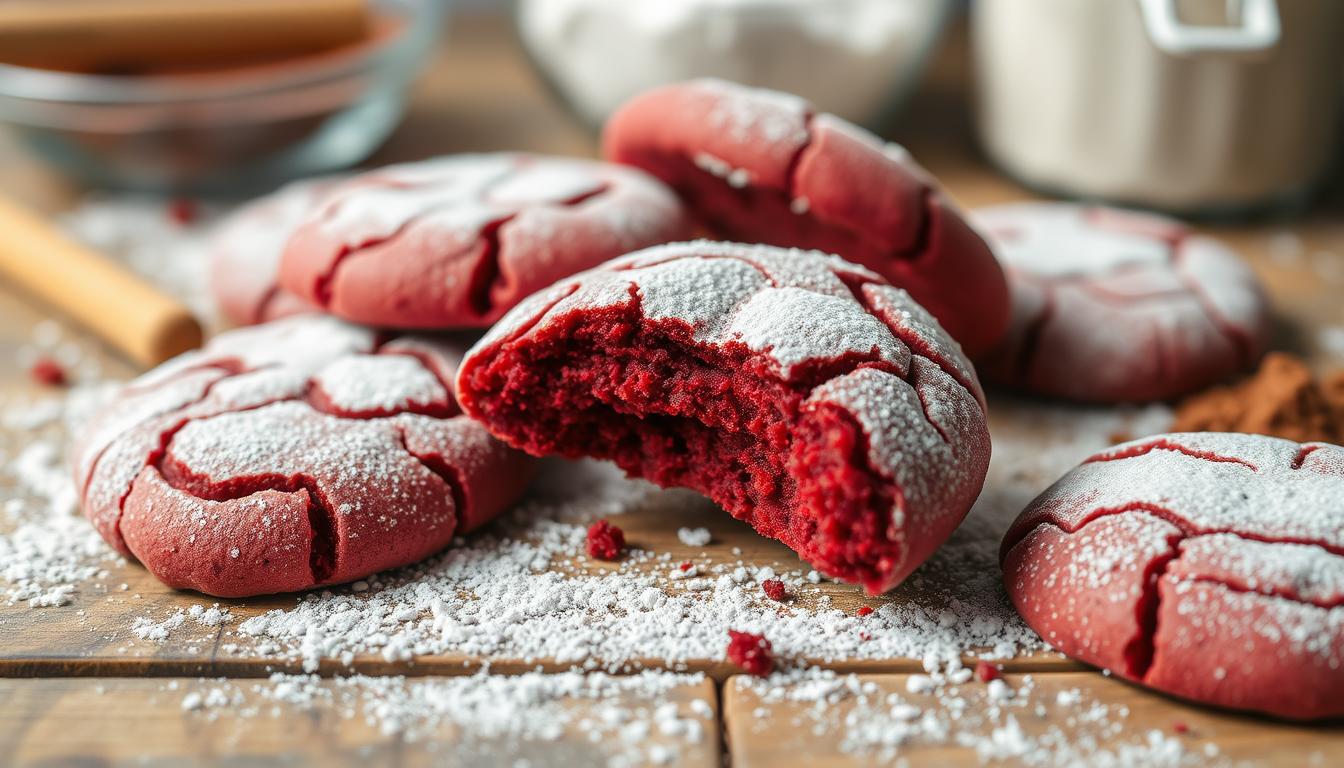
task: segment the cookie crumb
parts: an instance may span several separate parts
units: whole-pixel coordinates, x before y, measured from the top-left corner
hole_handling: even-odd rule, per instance
[[[728,660],[750,674],[759,677],[768,676],[774,667],[774,661],[771,643],[760,634],[728,630],[730,640],[727,649]]]
[[[865,605],[860,607],[857,611],[857,616],[861,617],[865,617],[873,613],[874,609],[870,606]]]
[[[185,226],[194,223],[199,217],[199,208],[194,200],[187,198],[177,198],[170,202],[166,211],[170,220],[179,225]]]
[[[603,518],[590,526],[587,531],[586,546],[588,555],[598,560],[613,561],[619,559],[625,547],[625,538],[622,529],[611,524]]]
[[[761,583],[762,589],[769,599],[779,602],[786,600],[788,596],[786,588],[783,582],[778,579],[767,579]]]
[[[998,666],[982,660],[976,663],[974,674],[977,680],[986,683],[1002,678],[1002,672]]]
[[[53,358],[47,356],[43,356],[36,359],[29,368],[30,379],[43,386],[52,387],[64,387],[68,382],[67,374],[63,366]]]

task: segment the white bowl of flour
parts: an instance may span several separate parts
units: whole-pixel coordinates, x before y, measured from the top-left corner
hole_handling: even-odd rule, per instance
[[[711,76],[799,94],[823,109],[872,128],[892,116],[918,79],[957,0],[679,0],[670,3],[645,0],[519,0],[517,23],[523,43],[540,72],[577,115],[590,125],[600,125],[611,111],[634,94],[657,85],[691,78]]]

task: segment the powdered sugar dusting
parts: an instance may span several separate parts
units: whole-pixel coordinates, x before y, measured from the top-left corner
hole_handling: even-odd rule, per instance
[[[1290,441],[1263,436],[1222,433],[1193,433],[1168,435],[1130,443],[1092,457],[1041,495],[1024,517],[1024,521],[1050,519],[1073,531],[1098,510],[1118,510],[1143,504],[1165,509],[1180,519],[1189,533],[1234,531],[1244,536],[1318,543],[1338,551],[1344,548],[1344,448],[1319,443],[1297,463],[1304,447]]]
[[[291,235],[339,180],[332,178],[293,182],[232,212],[209,231],[208,238],[210,289],[221,310],[236,323],[250,324],[301,309],[302,301],[288,294],[285,305],[277,298],[280,257]]]
[[[1268,302],[1253,272],[1228,248],[1209,238],[1193,235],[1182,223],[1163,217],[1069,204],[1019,203],[976,210],[972,220],[986,232],[1007,269],[1013,297],[1013,317],[1007,336],[983,362],[982,373],[999,381],[1040,393],[1092,401],[1148,400],[1169,398],[1201,387],[1252,364],[1269,342]]]
[[[650,671],[624,676],[569,671],[546,674],[533,672],[514,676],[477,675],[459,678],[423,678],[352,676],[325,680],[316,676],[276,674],[261,681],[204,679],[181,686],[174,680],[165,688],[180,697],[180,709],[213,723],[216,731],[229,724],[241,731],[259,719],[307,717],[369,724],[382,737],[393,737],[397,756],[421,756],[445,757],[444,746],[451,743],[453,761],[533,765],[533,761],[608,765],[616,768],[696,762],[716,751],[714,707],[699,695],[706,679],[701,675]]]
[[[755,293],[738,311],[726,329],[726,337],[740,340],[755,352],[767,354],[777,362],[783,378],[789,378],[793,368],[801,363],[822,358],[833,358],[849,353],[867,356],[899,366],[909,361],[909,350],[894,337],[886,326],[851,299],[823,295],[790,286],[779,288],[768,288]]]
[[[338,359],[328,364],[315,376],[315,382],[336,408],[349,412],[375,412],[390,413],[421,408],[437,403],[446,404],[449,400],[449,394],[434,372],[428,370],[420,360],[409,356],[391,355],[350,355]]]
[[[1344,571],[1344,449],[1326,444],[1302,444],[1258,435],[1195,433],[1163,435],[1122,445],[1089,458],[1031,503],[1006,536],[1005,569],[1014,598],[1027,620],[1063,651],[1168,692],[1202,701],[1296,717],[1339,715],[1339,671],[1344,669],[1344,607],[1340,600]]]
[[[812,109],[807,101],[797,96],[775,90],[746,88],[735,83],[708,78],[694,81],[695,88],[715,94],[715,108],[704,117],[708,123],[716,129],[728,133],[734,141],[771,143],[788,142],[802,145],[809,139],[805,120]]]
[[[446,543],[459,525],[480,525],[523,491],[527,474],[512,453],[492,448],[479,425],[463,423],[483,440],[438,427],[455,405],[439,376],[451,376],[453,361],[435,357],[441,343],[404,341],[389,354],[374,354],[373,333],[326,317],[302,316],[230,332],[132,383],[80,447],[79,465],[86,513],[112,545],[145,561],[166,582],[221,595],[247,594],[251,577],[270,579],[262,591],[281,591],[352,578],[430,553]],[[321,529],[310,530],[308,506],[319,503],[335,541],[324,545]],[[499,482],[493,473],[518,470],[513,490],[478,489],[477,484]],[[182,540],[168,549],[176,555],[161,561],[162,537]],[[176,565],[192,559],[216,561],[210,570]],[[473,504],[458,510],[453,494]],[[434,416],[405,412],[432,409]],[[450,485],[441,472],[455,472]]]
[[[728,738],[745,740],[744,751],[756,740],[770,738],[772,746],[782,751],[865,764],[902,765],[909,760],[945,761],[959,757],[962,749],[983,764],[1007,763],[1030,766],[1094,765],[1174,767],[1219,764],[1220,750],[1212,742],[1199,749],[1173,734],[1138,725],[1126,704],[1102,703],[1076,689],[1063,688],[1048,676],[1026,675],[984,684],[972,681],[970,669],[933,662],[930,674],[906,676],[904,688],[899,682],[813,669],[778,675],[766,680],[739,677],[726,693],[751,716],[735,718]],[[826,733],[828,740],[819,750],[815,738]]]
[[[993,571],[967,572],[956,586],[930,579],[912,579],[910,594],[938,594],[933,603],[894,602],[863,618],[822,604],[806,608],[821,593],[802,570],[783,572],[733,560],[698,567],[688,579],[666,553],[636,550],[614,570],[575,568],[589,521],[656,505],[694,503],[684,492],[656,492],[646,483],[624,480],[608,465],[550,463],[533,495],[511,518],[503,531],[471,538],[421,566],[375,579],[367,595],[314,595],[287,610],[278,610],[244,621],[238,631],[279,655],[300,659],[313,670],[322,659],[353,659],[357,654],[384,653],[414,655],[441,653],[531,660],[548,659],[611,671],[643,660],[673,666],[721,657],[728,628],[766,633],[781,658],[833,659],[920,656],[932,649],[954,655],[971,648],[1002,655],[1033,642],[1002,602]],[[764,597],[757,583],[764,578],[784,578],[804,602],[782,607]],[[668,571],[676,571],[684,577],[668,581]]]

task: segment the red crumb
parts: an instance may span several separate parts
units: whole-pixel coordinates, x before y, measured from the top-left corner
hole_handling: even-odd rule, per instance
[[[774,667],[774,662],[771,643],[761,635],[757,634],[728,630],[730,640],[727,650],[727,659],[750,674],[761,677],[768,676]]]
[[[873,636],[865,631],[860,631],[859,636],[861,641],[866,642],[871,640]]]
[[[761,583],[761,587],[768,598],[775,601],[784,601],[787,597],[787,591],[783,582],[777,579],[767,579]]]
[[[55,387],[63,386],[68,382],[64,367],[57,361],[49,357],[40,357],[29,367],[29,374],[33,381],[44,386]]]
[[[857,611],[857,615],[860,617],[864,617],[869,615],[875,612],[873,608],[865,605],[860,607]]]
[[[590,526],[587,532],[586,548],[589,556],[601,560],[613,561],[619,558],[625,546],[624,532],[604,519],[598,521]]]
[[[1190,729],[1187,723],[1183,721],[1175,721],[1172,726],[1173,731],[1178,734],[1184,734],[1188,733]]]
[[[689,570],[693,567],[693,563],[690,561],[684,561],[679,565],[679,569],[684,572]]]
[[[1000,668],[996,665],[983,661],[977,661],[974,672],[976,679],[982,682],[987,683],[993,680],[1000,679],[1002,675]]]
[[[167,214],[171,220],[180,225],[186,225],[195,221],[198,217],[199,213],[197,205],[193,200],[186,198],[177,198],[169,203],[167,210]]]

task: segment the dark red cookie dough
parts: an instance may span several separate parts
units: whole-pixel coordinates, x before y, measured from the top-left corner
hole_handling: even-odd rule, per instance
[[[292,233],[311,213],[323,195],[337,183],[334,179],[295,182],[243,206],[219,223],[210,235],[208,247],[210,290],[222,314],[234,324],[248,325],[314,310],[314,306],[278,286],[278,277],[281,255]]]
[[[227,597],[294,591],[349,581],[422,559],[444,547],[455,536],[487,522],[521,495],[530,476],[532,460],[502,445],[460,412],[450,386],[461,352],[438,342],[406,338],[378,344],[373,332],[312,314],[220,334],[201,350],[175,358],[134,381],[89,426],[76,448],[76,479],[86,514],[106,540],[122,553],[136,558],[167,585]]]
[[[1021,615],[1043,638],[1064,653],[1160,691],[1204,703],[1295,718],[1344,716],[1344,448],[1324,443],[1301,444],[1264,436],[1226,433],[1187,433],[1161,436],[1125,444],[1089,458],[1033,501],[1008,531],[1001,550],[1007,588]]]
[[[376,170],[342,183],[297,229],[284,252],[280,281],[285,288],[339,317],[371,325],[404,328],[487,328],[522,298],[560,279],[637,248],[687,237],[691,227],[676,196],[661,183],[634,168],[578,159],[502,153],[452,156]]]
[[[1039,394],[1091,402],[1134,402],[1171,398],[1203,387],[1253,365],[1265,349],[1270,330],[1269,305],[1252,271],[1221,243],[1192,233],[1180,222],[1167,218],[1104,208],[1054,203],[1022,203],[979,209],[971,217],[990,240],[1008,272],[1013,296],[1013,318],[1008,332],[995,350],[976,361],[986,380]]]
[[[931,554],[962,520],[983,484],[990,452],[981,391],[969,364],[932,317],[907,295],[868,270],[816,252],[702,241],[649,248],[562,282],[520,304],[478,343],[463,362],[458,389],[463,408],[504,440],[537,455],[593,456],[611,459],[632,475],[700,491],[765,535],[780,539],[825,573],[882,593],[896,585]]]
[[[933,180],[903,149],[833,115],[815,112],[813,106],[796,96],[714,80],[696,80],[653,89],[629,101],[609,119],[602,138],[607,159],[640,167],[670,184],[709,230],[725,239],[822,250],[870,268],[911,293],[973,357],[987,350],[1005,330],[1009,315],[1008,293],[1002,271],[985,242],[970,228]]]

